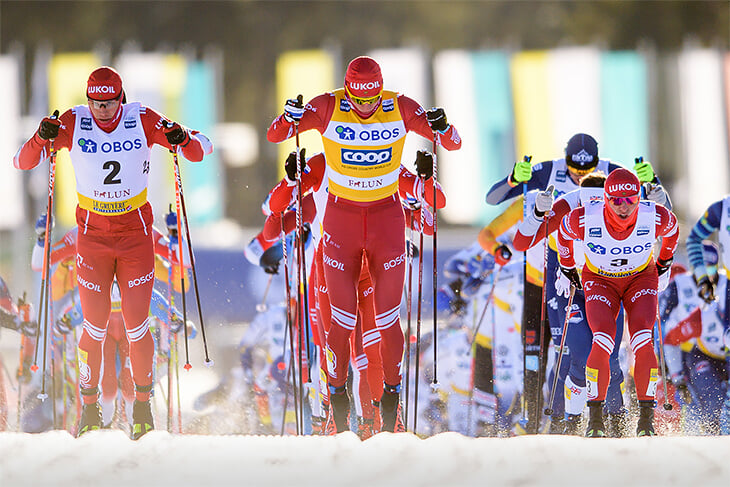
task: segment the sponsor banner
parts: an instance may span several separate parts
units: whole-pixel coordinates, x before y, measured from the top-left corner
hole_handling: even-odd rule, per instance
[[[577,133],[586,133],[591,135],[599,142],[599,156],[603,147],[601,143],[601,105],[600,88],[602,84],[600,68],[600,55],[598,49],[587,47],[572,47],[550,50],[548,57],[548,73],[547,84],[549,91],[549,115],[552,127],[552,150],[551,155],[533,162],[563,157],[566,144],[570,137]]]
[[[0,132],[0,153],[5,163],[0,165],[0,230],[7,230],[15,228],[22,224],[25,212],[25,199],[22,183],[22,172],[14,168],[11,161],[19,146],[19,141],[27,134],[20,134],[20,127],[21,111],[20,102],[22,95],[19,82],[21,78],[19,63],[15,57],[10,55],[1,55],[0,60],[0,84],[3,88],[0,92],[0,104],[3,108],[0,112],[0,124],[3,128]]]
[[[718,195],[728,194],[730,187],[728,169],[728,153],[722,80],[722,56],[720,51],[709,49],[685,49],[679,55],[679,89],[682,135],[684,152],[683,157],[684,164],[683,173],[687,181],[686,194],[691,195],[687,202],[687,215],[701,215],[710,204],[718,199]]]
[[[551,93],[549,85],[549,53],[545,51],[524,51],[513,55],[510,65],[514,109],[516,159],[521,160],[524,155],[533,155],[533,163],[552,159],[563,154],[564,147],[567,140],[562,141],[562,145],[556,145],[557,138],[554,134],[553,119],[551,115],[553,111]]]
[[[609,159],[631,169],[637,156],[643,156],[646,161],[651,161],[657,170],[661,163],[654,161],[649,142],[649,120],[648,77],[646,61],[640,54],[632,51],[608,51],[601,54],[600,84],[602,134],[598,140],[600,157]]]
[[[302,50],[300,51],[290,51],[283,54],[278,58],[276,66],[276,103],[274,111],[277,115],[281,114],[287,99],[294,98],[299,94],[303,94],[303,100],[305,104],[314,97],[323,93],[342,87],[344,83],[344,74],[340,77],[335,77],[335,62],[332,54],[324,50]],[[300,134],[300,147],[306,147],[306,156],[309,157],[324,150],[320,134],[315,129]],[[284,177],[284,162],[289,153],[295,150],[296,145],[295,137],[278,144],[278,157],[276,162],[279,178]]]
[[[472,54],[475,93],[472,100],[477,114],[477,133],[479,148],[479,174],[481,186],[479,193],[474,201],[480,203],[476,207],[480,208],[479,223],[487,224],[508,207],[508,202],[496,206],[484,204],[484,197],[493,184],[508,175],[516,158],[514,147],[514,123],[508,55],[501,51],[479,51]]]
[[[366,54],[376,60],[380,66],[383,77],[384,89],[397,92],[405,95],[419,103],[426,111],[433,106],[432,100],[430,95],[429,72],[428,60],[423,49],[415,48],[399,48],[397,49],[382,49],[370,51]],[[431,141],[419,136],[408,136],[406,140],[402,154],[402,164],[410,170],[415,173],[414,163],[416,151],[420,149],[433,150]]]
[[[48,66],[49,114],[57,109],[62,113],[73,106],[86,104],[86,84],[90,73],[102,64],[98,56],[91,53],[67,53],[54,55]],[[75,225],[75,209],[77,204],[76,183],[71,161],[67,149],[57,153],[54,194],[54,211],[58,223],[64,227],[71,227]]]
[[[450,50],[437,53],[433,59],[434,88],[437,105],[443,107],[449,121],[454,123],[461,137],[462,145],[458,151],[438,150],[438,178],[442,185],[447,196],[447,206],[438,212],[447,221],[453,223],[468,224],[477,221],[484,201],[483,178],[480,168],[479,115],[474,102],[476,90],[472,56],[468,51]]]
[[[181,165],[187,214],[191,227],[213,222],[222,218],[225,204],[224,170],[221,163],[219,153],[215,151],[215,141],[213,154],[206,155],[202,163],[186,163]],[[181,101],[181,123],[204,134],[209,138],[213,137],[213,129],[218,118],[215,90],[217,85],[216,74],[212,64],[200,61],[188,63],[187,70],[187,81]]]

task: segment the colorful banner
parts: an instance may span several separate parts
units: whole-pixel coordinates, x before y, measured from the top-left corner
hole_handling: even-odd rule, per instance
[[[650,151],[649,138],[649,108],[647,70],[646,62],[640,54],[632,51],[608,51],[601,54],[600,85],[602,134],[598,140],[600,157],[610,159],[628,168],[633,168],[635,158],[641,156],[647,161],[651,161],[658,174],[666,162],[658,160],[654,161]]]
[[[728,169],[728,147],[722,79],[723,70],[721,53],[717,50],[705,49],[684,49],[679,56],[679,93],[681,109],[685,165],[682,179],[687,183],[682,185],[686,193],[692,196],[688,199],[686,208],[689,218],[693,220],[699,217],[711,203],[720,199],[728,193],[730,188]]]
[[[11,161],[19,146],[19,142],[25,135],[20,132],[21,109],[20,102],[22,95],[19,82],[21,78],[18,60],[10,55],[2,55],[0,59],[0,104],[0,127],[4,127],[0,131],[0,156],[4,163],[0,165],[0,230],[9,230],[17,227],[22,224],[25,213],[25,197],[22,184],[22,172],[14,168]]]
[[[305,104],[314,97],[342,86],[343,78],[335,79],[335,62],[331,53],[322,50],[287,51],[278,58],[276,66],[276,102],[274,112],[275,116],[282,114],[286,99],[295,98],[299,94],[303,95],[303,100]],[[320,134],[314,130],[310,130],[299,135],[300,147],[306,148],[306,155],[310,156],[323,151]],[[279,144],[277,165],[279,177],[284,177],[284,162],[289,153],[295,150],[296,145],[294,136],[292,138]]]
[[[54,55],[48,67],[49,91],[49,114],[58,109],[61,113],[70,108],[87,103],[86,94],[86,88],[87,80],[91,72],[101,64],[99,58],[93,53],[67,53]],[[56,161],[54,200],[55,214],[59,224],[67,228],[75,226],[75,210],[78,202],[75,178],[68,151],[64,150],[59,152]]]

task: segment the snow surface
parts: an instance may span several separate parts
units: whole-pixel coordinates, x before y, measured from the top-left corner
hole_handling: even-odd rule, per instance
[[[172,435],[164,431],[153,431],[138,441],[131,441],[121,430],[90,432],[77,440],[64,430],[39,434],[0,433],[0,486],[216,486],[394,486],[478,486],[582,485],[619,487],[629,485],[665,487],[679,485],[730,486],[730,437],[671,437],[603,439],[543,435],[508,438],[468,438],[455,433],[445,433],[423,440],[409,433],[383,433],[363,442],[350,432],[331,437],[222,436]]]

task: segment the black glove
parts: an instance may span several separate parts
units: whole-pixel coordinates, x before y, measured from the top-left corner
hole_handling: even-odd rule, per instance
[[[704,276],[700,278],[697,284],[698,292],[698,296],[702,299],[707,303],[712,303],[715,299],[715,285],[708,276]]]
[[[177,145],[185,146],[189,141],[189,136],[188,131],[184,129],[176,122],[172,122],[164,125],[165,129],[164,133],[166,137],[169,144],[174,146]]]
[[[38,130],[38,134],[41,139],[47,140],[54,139],[58,136],[59,130],[61,123],[58,118],[59,114],[59,110],[54,110],[52,117],[45,117],[41,122]]]
[[[450,299],[449,304],[451,310],[455,315],[462,316],[466,314],[467,302],[463,299],[462,294],[462,289],[463,283],[461,279],[456,279],[449,284],[453,294],[453,297]]]
[[[288,156],[285,162],[285,169],[287,177],[290,181],[295,181],[296,179],[297,168],[296,163],[297,162],[296,151],[292,151]],[[299,161],[300,159],[300,170],[303,171],[306,165],[306,161],[305,154],[306,149],[302,148],[300,151]]]
[[[432,130],[433,131],[437,131],[443,133],[448,129],[449,125],[443,108],[432,108],[426,112],[427,120]]]
[[[692,396],[687,383],[684,373],[681,372],[676,374],[672,374],[671,379],[672,384],[674,385],[681,400],[683,402],[686,404],[692,404]]]
[[[259,263],[260,267],[268,274],[278,274],[278,270],[280,262],[283,257],[283,249],[281,244],[277,243],[265,251],[260,258]]]
[[[433,175],[433,155],[431,152],[424,150],[418,150],[415,163],[416,171],[419,177],[422,177],[426,180],[430,179]]]
[[[505,244],[501,244],[495,249],[494,258],[495,256],[495,261],[498,265],[503,266],[507,264],[510,260],[512,256],[511,250]]]
[[[5,310],[4,308],[0,307],[0,327],[7,328],[13,330],[18,330],[18,323],[15,315]]]
[[[657,259],[656,263],[658,274],[659,277],[671,269],[672,261],[673,263],[673,258],[670,258],[665,260],[661,259]]]
[[[579,273],[575,267],[568,269],[560,265],[561,272],[569,279],[571,283],[575,288],[577,290],[583,290],[582,285]]]

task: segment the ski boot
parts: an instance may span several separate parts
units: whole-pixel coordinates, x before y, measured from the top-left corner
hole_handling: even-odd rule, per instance
[[[374,433],[379,433],[382,429],[382,418],[380,414],[380,401],[376,400],[372,400],[372,404],[374,411],[374,420],[373,429]]]
[[[563,421],[565,426],[563,434],[573,436],[580,436],[580,431],[582,420],[582,414],[572,414],[566,413]]]
[[[610,438],[623,438],[628,436],[627,432],[628,430],[628,411],[624,409],[621,412],[608,414],[608,418],[607,433]]]
[[[656,436],[653,424],[655,401],[651,400],[639,400],[639,418],[637,422],[637,437],[648,436]]]
[[[131,439],[136,440],[140,438],[151,430],[154,430],[154,421],[149,400],[145,401],[140,401],[135,399],[133,406],[132,423]]]
[[[77,437],[79,437],[86,432],[94,430],[98,430],[102,428],[102,416],[100,407],[97,401],[90,404],[84,404],[81,415],[77,433]]]
[[[563,418],[552,417],[550,421],[549,429],[548,430],[548,434],[553,435],[560,435],[564,434],[565,428],[565,423]]]
[[[591,438],[599,438],[606,437],[606,430],[603,419],[603,401],[588,401],[587,404],[589,408],[589,420],[587,430],[585,436]]]
[[[350,401],[349,396],[344,386],[336,387],[330,386],[330,392],[329,396],[330,406],[330,412],[326,427],[326,435],[332,435],[349,430],[349,423]]]
[[[358,417],[358,437],[363,441],[373,436],[374,434],[373,428],[374,422],[374,418],[368,418]]]
[[[325,425],[325,419],[321,417],[317,416],[312,416],[311,420],[312,422],[312,436],[320,436],[323,434],[323,430]]]
[[[380,403],[380,408],[382,419],[382,431],[395,432],[401,432],[405,431],[404,425],[400,419],[399,401],[400,391],[400,385],[392,386],[385,384],[384,387],[384,391]]]

